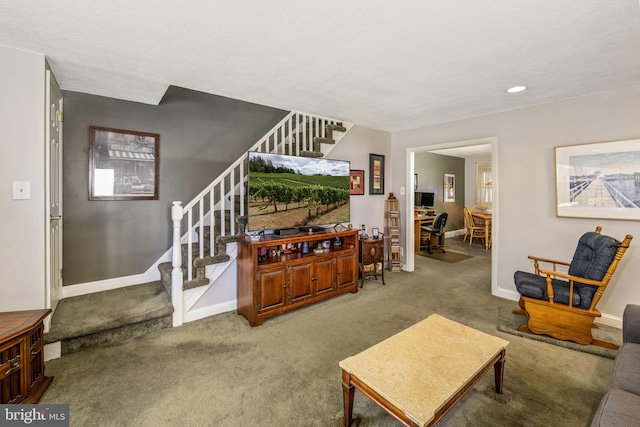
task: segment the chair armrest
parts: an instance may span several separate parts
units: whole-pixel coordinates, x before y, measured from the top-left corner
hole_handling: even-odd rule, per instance
[[[532,256],[531,255],[527,257],[532,260],[542,262],[567,266],[570,266],[570,263],[562,261],[548,259]]]
[[[575,281],[580,283],[600,287],[598,286],[602,286],[602,281],[598,281],[590,279],[570,275],[566,273],[555,271],[544,270],[540,269],[539,271],[540,275],[549,276],[553,276],[553,278],[559,278],[564,279],[571,282],[571,286]]]
[[[532,256],[528,256],[528,258],[534,261],[534,267],[536,276],[537,275],[541,274],[540,273],[539,263],[542,262],[550,264],[554,265],[553,266],[553,271],[556,271],[558,265],[569,267],[570,265],[569,263],[562,261],[554,260],[543,258]]]
[[[623,315],[623,342],[627,342],[640,344],[640,305],[636,305],[628,304],[625,308]]]

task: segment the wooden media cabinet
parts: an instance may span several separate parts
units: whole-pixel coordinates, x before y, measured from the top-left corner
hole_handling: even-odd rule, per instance
[[[53,378],[44,375],[45,366],[44,361],[44,331],[43,320],[51,313],[51,309],[41,309],[0,313],[0,404],[36,404],[39,399],[51,382]]]
[[[251,326],[260,326],[265,319],[348,292],[357,293],[358,271],[358,232],[354,230],[336,231],[331,228],[321,232],[307,233],[302,232],[286,236],[266,235],[255,241],[248,236],[238,239],[238,305],[237,312],[246,318]]]

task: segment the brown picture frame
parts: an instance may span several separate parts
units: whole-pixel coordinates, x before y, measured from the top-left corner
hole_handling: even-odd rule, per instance
[[[89,161],[89,200],[158,200],[159,152],[160,135],[154,133],[90,126]]]
[[[350,195],[365,195],[364,187],[365,189],[365,174],[364,170],[350,170]]]

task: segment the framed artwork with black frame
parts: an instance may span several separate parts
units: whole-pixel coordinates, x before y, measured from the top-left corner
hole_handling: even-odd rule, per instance
[[[158,200],[159,143],[160,135],[153,133],[90,126],[89,163],[89,200]]]
[[[369,188],[369,195],[384,195],[384,184],[385,156],[377,154],[370,154],[369,171],[370,171]]]

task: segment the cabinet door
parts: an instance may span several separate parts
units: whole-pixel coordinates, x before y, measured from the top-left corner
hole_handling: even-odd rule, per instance
[[[258,273],[257,288],[257,305],[256,312],[262,312],[272,310],[284,306],[285,302],[285,292],[286,276],[284,267],[274,269],[261,271]]]
[[[288,292],[289,298],[289,302],[293,303],[310,297],[312,292],[312,267],[311,263],[300,264],[292,265],[288,267],[289,277]]]
[[[35,328],[33,332],[30,333],[26,339],[29,346],[29,351],[31,362],[29,372],[29,381],[27,385],[29,388],[29,394],[34,388],[38,387],[44,378],[44,339],[43,335],[44,331],[42,324],[40,326]]]
[[[336,260],[334,257],[314,261],[314,272],[313,281],[315,285],[315,294],[320,295],[334,290],[336,286],[336,276],[335,272]]]
[[[361,242],[362,258],[361,262],[365,265],[374,264],[383,261],[383,251],[384,243],[382,239],[376,240],[370,240]]]
[[[24,337],[11,340],[10,342],[0,344],[0,404],[16,403],[23,399],[26,395],[23,384],[22,375],[24,367],[27,362],[25,357],[21,353],[22,341]]]
[[[357,280],[357,267],[356,262],[355,253],[337,255],[337,284],[338,288],[356,284]]]

